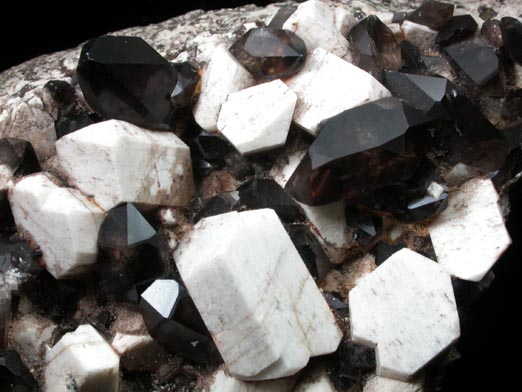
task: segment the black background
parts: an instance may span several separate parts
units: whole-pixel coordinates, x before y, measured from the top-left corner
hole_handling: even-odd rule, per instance
[[[130,2],[110,1],[72,1],[68,3],[36,4],[25,2],[17,4],[4,0],[0,14],[0,71],[39,55],[73,47],[90,38],[122,28],[158,22],[197,8],[212,9],[237,6],[248,3],[247,1],[214,1],[142,0],[135,5]],[[510,390],[519,383],[520,361],[517,356],[520,347],[520,324],[517,320],[521,309],[519,301],[520,260],[522,253],[522,220],[521,185],[512,192],[512,213],[507,225],[515,242],[493,269],[497,277],[487,292],[472,309],[469,320],[457,347],[463,356],[450,366],[443,391],[499,391]],[[266,5],[272,1],[254,1],[259,5]]]

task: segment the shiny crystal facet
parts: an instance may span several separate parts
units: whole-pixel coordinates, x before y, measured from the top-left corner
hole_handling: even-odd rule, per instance
[[[314,236],[307,225],[293,225],[289,227],[288,233],[293,243],[310,273],[313,277],[321,281],[325,278],[331,267],[331,262],[327,255],[324,252],[315,235]]]
[[[375,16],[371,15],[360,22],[351,29],[348,36],[354,55],[354,64],[368,72],[379,80],[382,80],[382,69],[400,70],[402,64],[401,59],[401,48],[399,43],[390,29]]]
[[[204,323],[186,289],[173,279],[156,279],[141,295],[140,307],[149,332],[154,339],[168,349],[190,360],[203,363],[213,363],[220,362],[221,358],[206,328]]]
[[[12,138],[2,138],[0,141],[0,165],[4,165],[8,167],[15,176],[23,176],[41,171],[40,165],[33,148],[30,142],[24,140]]]
[[[415,10],[408,15],[407,19],[413,22],[430,27],[432,29],[437,30],[444,26],[453,15],[455,6],[453,4],[445,3],[433,0],[427,0]]]
[[[500,22],[500,26],[502,33],[504,47],[507,52],[512,59],[522,65],[522,23],[517,19],[513,17],[503,17]]]
[[[421,112],[396,98],[384,98],[343,112],[325,121],[324,125],[319,135],[310,147],[307,154],[286,185],[287,191],[299,201],[312,205],[322,205],[340,198],[351,199],[363,192],[402,182],[411,176],[419,163],[419,159],[429,148],[432,138],[430,131],[433,127],[432,120]]]
[[[294,33],[290,31],[268,27],[262,27],[249,30],[231,46],[230,51],[249,72],[258,80],[271,80],[281,78],[287,78],[298,72],[304,64],[306,59],[306,46],[303,40]]]
[[[474,19],[471,15],[459,15],[453,17],[449,20],[447,24],[442,27],[437,35],[436,39],[436,43],[440,45],[446,46],[463,40],[474,35],[478,27],[478,26]]]
[[[189,62],[184,62],[180,63],[176,63],[172,65],[177,72],[178,78],[175,86],[170,95],[171,102],[174,108],[179,108],[187,106],[190,104],[195,90],[199,80],[199,75],[197,67],[193,64]]]
[[[173,120],[173,109],[169,98],[176,85],[178,77],[175,70],[167,60],[141,38],[137,37],[115,36],[102,36],[89,41],[83,46],[77,69],[78,78],[84,97],[92,109],[107,119],[117,119],[127,121],[149,129],[171,129]]]

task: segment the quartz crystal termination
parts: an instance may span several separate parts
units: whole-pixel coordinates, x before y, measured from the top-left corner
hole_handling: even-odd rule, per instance
[[[167,130],[173,128],[174,112],[169,98],[176,87],[179,75],[173,66],[140,37],[113,36],[103,36],[91,40],[83,46],[78,64],[77,71],[78,78],[84,97],[93,110],[100,114],[105,119],[117,119],[127,121],[146,128]]]
[[[293,375],[307,364],[310,357],[330,353],[336,350],[342,335],[328,306],[274,211],[269,209],[240,212],[233,212],[202,219],[174,252],[174,257],[180,273],[230,372],[236,377],[247,380],[265,380]]]

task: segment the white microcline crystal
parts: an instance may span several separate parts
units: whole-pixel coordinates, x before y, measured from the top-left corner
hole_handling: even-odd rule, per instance
[[[238,379],[226,373],[223,369],[219,369],[209,377],[211,380],[208,386],[203,387],[203,392],[290,392],[294,383],[294,378],[287,378],[275,380],[271,380],[256,382],[246,382]]]
[[[448,206],[429,227],[431,239],[439,264],[443,267],[452,275],[464,280],[480,281],[486,274],[512,242],[505,226],[501,210],[498,203],[499,197],[490,179],[473,179],[462,185],[458,191],[450,195]]]
[[[293,115],[297,99],[297,95],[280,80],[276,80],[271,82],[258,85],[229,95],[227,100],[223,105],[219,116],[218,129],[242,154],[249,154],[276,148],[284,145],[286,141]]]
[[[357,20],[353,14],[347,9],[343,7],[336,7],[334,11],[335,15],[335,25],[337,30],[345,37],[347,36],[351,28],[356,24],[357,24]]]
[[[61,138],[56,144],[58,159],[64,175],[84,194],[93,196],[96,201],[103,209],[108,210],[123,202],[130,202],[151,205],[183,206],[190,201],[194,188],[189,147],[172,132],[149,131],[126,122],[117,120],[110,120],[88,126]]]
[[[204,72],[201,83],[201,91],[193,112],[196,122],[204,129],[208,131],[217,131],[218,118],[222,105],[226,100],[229,94],[242,90],[255,84],[255,82],[252,76],[230,53],[224,45],[219,45],[213,52],[210,60]]]
[[[407,381],[427,363],[457,340],[460,334],[459,320],[450,276],[442,267],[433,261],[415,252],[405,248],[395,253],[367,277],[363,278],[349,294],[349,302],[352,337],[356,342],[376,347],[377,375],[403,381]]]
[[[389,91],[370,74],[319,47],[311,54],[302,70],[295,76],[286,81],[287,85],[297,94],[298,100],[294,116],[295,123],[313,135],[317,134],[320,122],[353,107],[391,95]]]
[[[11,328],[11,341],[22,356],[31,363],[38,363],[42,350],[45,344],[50,341],[57,326],[52,321],[34,313],[28,313],[26,314],[20,314],[15,320],[11,321],[10,330]]]
[[[73,385],[79,391],[114,392],[118,392],[119,378],[119,357],[99,333],[89,324],[79,326],[74,332],[66,333],[55,346],[47,351],[45,360],[44,383],[44,392],[70,392]]]
[[[323,355],[335,351],[342,337],[334,317],[275,212],[269,208],[238,213],[233,212],[202,219],[174,252],[174,258],[183,279],[231,374],[239,379],[258,380],[278,378],[295,374],[307,364],[311,356]]]
[[[56,278],[68,277],[85,272],[96,260],[98,231],[104,217],[104,211],[77,190],[58,186],[44,172],[23,178],[9,191],[9,199],[14,218],[18,228],[27,233],[42,252],[47,270]]]
[[[377,376],[373,376],[368,379],[365,385],[362,392],[422,392],[423,388],[422,377],[420,381],[410,382],[405,382]]]
[[[347,54],[349,45],[347,40],[341,33],[336,25],[336,16],[334,11],[326,4],[318,0],[309,0],[299,5],[297,9],[287,20],[283,25],[283,29],[289,30],[295,32],[305,43],[309,53],[315,49],[320,47],[337,56],[342,57]]]

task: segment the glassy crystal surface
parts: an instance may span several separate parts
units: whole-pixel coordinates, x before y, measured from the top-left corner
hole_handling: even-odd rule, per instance
[[[401,70],[408,72],[416,72],[427,68],[423,61],[420,49],[412,43],[408,41],[400,41],[401,51],[402,66]]]
[[[156,231],[149,222],[133,204],[127,203],[110,210],[100,228],[98,240],[99,255],[97,264],[104,289],[120,297],[138,283],[153,279],[164,273],[164,267],[159,248],[159,238]]]
[[[464,73],[475,83],[480,86],[483,86],[495,77],[499,73],[500,61],[493,47],[481,45],[475,42],[469,41],[463,41],[449,46],[444,49],[447,54]]]
[[[320,281],[324,279],[331,268],[331,264],[330,260],[321,247],[316,238],[310,230],[308,226],[304,225],[293,225],[288,228],[288,233],[293,243],[309,271],[312,276]]]
[[[276,29],[281,29],[288,18],[296,11],[297,7],[298,6],[296,6],[290,5],[281,7],[271,20],[267,27],[270,27]]]
[[[71,84],[65,81],[59,80],[52,80],[48,82],[43,86],[49,91],[54,101],[60,106],[58,107],[64,108],[72,104],[76,99],[76,93],[74,89]]]
[[[454,5],[433,0],[427,0],[421,4],[418,8],[409,14],[407,19],[413,22],[430,27],[432,29],[437,30],[444,26],[453,15],[454,9]]]
[[[386,242],[382,241],[377,244],[373,250],[374,257],[376,266],[380,265],[396,252],[406,247],[403,243],[394,244],[390,244]]]
[[[171,101],[174,108],[181,108],[189,105],[199,80],[199,75],[197,66],[189,62],[171,64],[176,71],[178,76],[176,84],[170,96]]]
[[[290,31],[268,27],[252,28],[241,37],[231,46],[230,51],[247,70],[257,79],[266,81],[281,78],[287,78],[298,72],[304,64],[306,59],[306,46],[303,40],[294,33]]]
[[[148,44],[142,39],[138,37],[112,36],[103,36],[88,41],[83,47],[81,52],[77,70],[78,79],[84,96],[90,107],[105,119],[118,119],[130,122],[143,127],[153,129],[171,129],[173,121],[173,109],[169,97],[176,86],[178,76],[174,67]]]
[[[504,48],[512,59],[522,65],[522,23],[517,19],[513,17],[503,17],[500,21],[500,26],[502,33]]]
[[[353,27],[350,31],[348,36],[354,55],[354,64],[368,72],[379,80],[382,80],[382,70],[386,69],[399,70],[402,65],[400,44],[391,30],[374,15],[370,15]]]
[[[355,238],[357,242],[361,247],[365,248],[371,245],[380,234],[381,234],[383,226],[382,218],[353,206],[347,206],[345,211],[347,224],[355,230]]]
[[[39,389],[37,383],[29,370],[25,365],[17,352],[13,350],[10,350],[4,353],[0,353],[0,390],[3,392],[37,392]]]
[[[478,26],[474,19],[471,15],[457,15],[459,16],[454,16],[441,28],[436,37],[436,43],[443,46],[447,46],[463,40],[474,35],[477,30]]]
[[[23,176],[42,171],[40,165],[33,148],[30,142],[24,140],[13,138],[2,138],[0,141],[0,165],[5,165],[12,170],[15,176]]]
[[[207,199],[197,213],[194,218],[194,222],[198,222],[200,220],[204,218],[221,214],[226,213],[231,211],[238,205],[240,200],[238,192],[227,192]]]
[[[502,47],[504,45],[503,42],[502,32],[499,19],[490,19],[482,24],[481,31],[481,35],[492,45],[498,48]]]
[[[375,354],[374,349],[360,344],[348,341],[343,341],[335,355],[335,365],[331,375],[332,381],[338,390],[348,390],[356,384],[360,382],[361,378],[366,374],[371,372],[376,366]]]
[[[10,235],[16,232],[16,227],[10,206],[9,201],[6,194],[0,194],[0,234]]]
[[[428,149],[433,139],[431,132],[434,126],[433,121],[421,112],[396,98],[384,98],[343,112],[325,121],[319,135],[311,145],[307,154],[289,180],[285,188],[294,198],[306,204],[317,205],[325,204],[341,197],[349,200],[364,192],[401,182],[409,178],[417,167],[420,158]]]
[[[141,295],[140,307],[149,332],[154,339],[168,349],[188,359],[202,363],[214,363],[221,362],[221,358],[207,329],[186,289],[174,279],[156,279]]]
[[[14,268],[22,272],[32,274],[37,274],[41,269],[34,257],[32,250],[28,243],[24,240],[18,239],[13,239],[5,237],[0,234],[0,272],[6,273],[10,268]]]
[[[56,135],[58,139],[68,134],[76,131],[80,129],[101,121],[102,119],[97,113],[88,113],[77,105],[73,104],[63,110],[60,114],[55,124]]]
[[[248,209],[259,209],[268,208],[273,209],[284,222],[289,222],[302,221],[305,219],[302,211],[298,204],[274,181],[269,179],[254,179],[238,187],[240,202]]]

